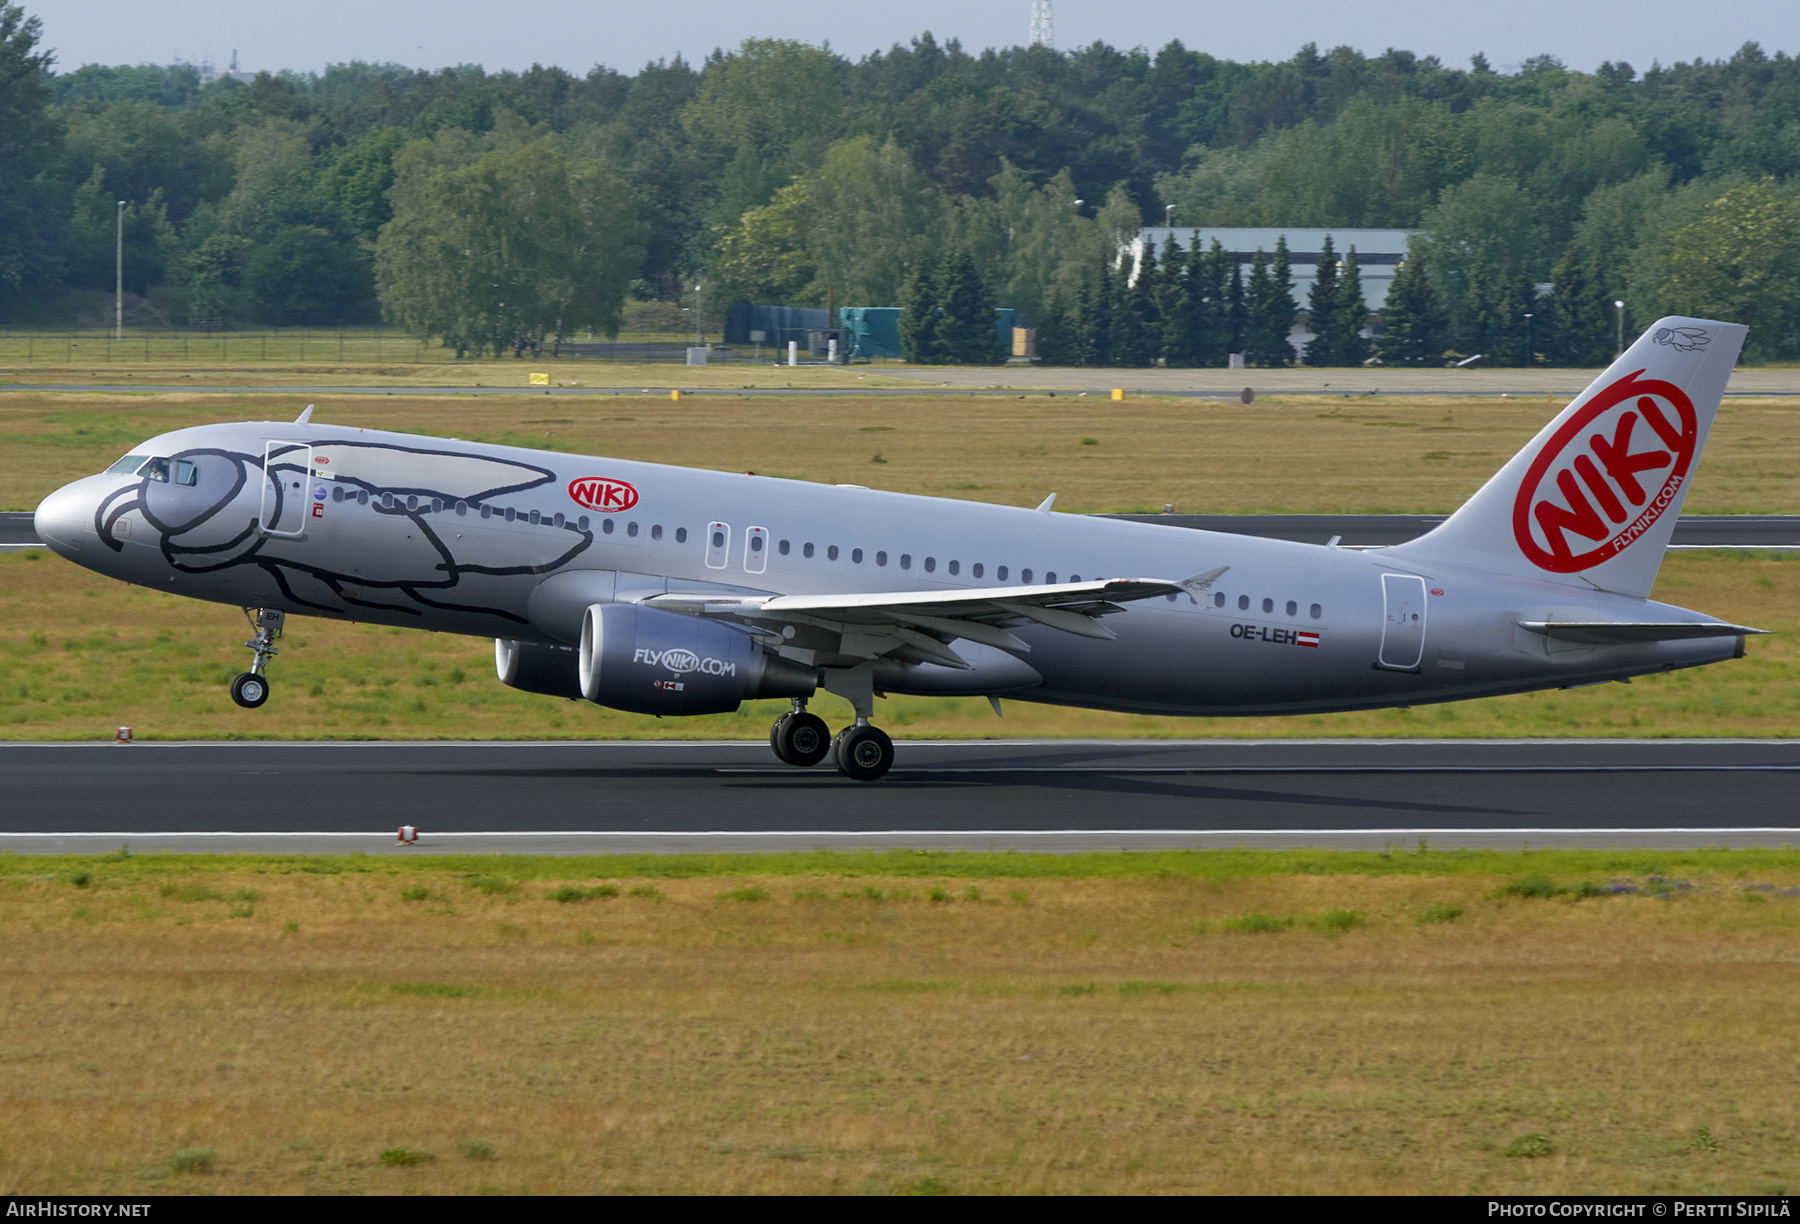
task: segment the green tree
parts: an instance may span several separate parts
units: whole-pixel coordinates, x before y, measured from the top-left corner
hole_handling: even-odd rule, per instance
[[[893,139],[879,145],[866,136],[833,144],[816,173],[808,179],[805,248],[817,263],[817,280],[832,287],[835,303],[842,305],[892,305],[911,269],[943,243],[945,205],[940,193],[920,174],[903,148]],[[823,301],[822,290],[814,298]]]
[[[33,286],[53,282],[59,271],[56,256],[64,210],[49,176],[59,152],[60,134],[46,107],[50,97],[51,53],[37,50],[42,23],[15,4],[0,3],[0,314],[17,304]]]
[[[1399,266],[1381,309],[1382,334],[1376,344],[1377,355],[1384,365],[1411,367],[1435,367],[1443,365],[1446,340],[1444,314],[1422,253],[1414,249]]]
[[[942,332],[939,287],[941,261],[922,259],[914,264],[901,291],[899,328],[904,359],[911,364],[946,364],[951,358]]]
[[[438,335],[459,353],[493,351],[582,328],[616,334],[626,293],[643,255],[644,231],[626,186],[600,162],[567,159],[551,139],[488,150],[461,165],[430,141],[412,142],[397,157],[393,220],[382,229],[376,252],[377,287],[384,315],[421,338]]]
[[[1570,245],[1552,272],[1552,290],[1543,310],[1543,326],[1537,329],[1534,347],[1543,354],[1547,365],[1567,367],[1583,367],[1607,364],[1613,356],[1614,334],[1613,307],[1593,274],[1589,261],[1582,258],[1575,244]]]
[[[802,180],[778,191],[768,205],[749,210],[721,234],[709,272],[716,292],[724,302],[744,301],[796,305],[818,305],[821,296],[815,284],[818,277],[817,263],[806,247],[810,216],[810,182]]]
[[[1190,367],[1194,365],[1198,346],[1197,328],[1198,316],[1192,297],[1189,260],[1177,237],[1172,234],[1163,251],[1159,281],[1154,290],[1160,324],[1160,352],[1169,367]]]
[[[945,357],[950,363],[991,365],[1002,359],[999,345],[995,307],[981,280],[973,259],[965,248],[950,253],[942,265],[937,283],[938,332]]]
[[[1293,364],[1295,353],[1290,339],[1295,315],[1288,253],[1284,236],[1279,236],[1273,260],[1266,260],[1259,248],[1253,261],[1247,296],[1246,352],[1249,362],[1261,367],[1285,367]]]
[[[1369,312],[1364,297],[1356,248],[1351,245],[1341,266],[1334,323],[1336,342],[1332,355],[1332,365],[1342,367],[1362,366],[1371,354],[1370,340],[1362,334],[1367,329]]]
[[[1800,352],[1800,335],[1795,320],[1800,317],[1800,190],[1767,180],[1726,192],[1707,207],[1704,218],[1671,234],[1661,296],[1679,313],[1748,324],[1754,353],[1767,357],[1785,357]]]
[[[1340,300],[1339,268],[1331,237],[1328,233],[1322,243],[1315,281],[1309,295],[1309,322],[1313,337],[1304,347],[1304,363],[1309,366],[1329,366],[1339,364],[1341,344],[1338,332]]]
[[[262,316],[276,323],[325,322],[343,319],[372,296],[369,268],[352,247],[325,230],[314,226],[291,226],[253,248],[244,264],[243,282]]]

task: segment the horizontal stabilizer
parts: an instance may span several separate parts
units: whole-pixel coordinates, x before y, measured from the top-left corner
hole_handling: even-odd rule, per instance
[[[1721,622],[1632,622],[1560,621],[1517,621],[1521,628],[1553,639],[1591,645],[1609,645],[1763,634],[1768,631]]]

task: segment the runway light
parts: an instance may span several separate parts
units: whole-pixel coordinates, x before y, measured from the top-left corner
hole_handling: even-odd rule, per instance
[[[128,726],[119,726],[115,734],[115,741],[119,743],[128,743],[132,742],[132,729]]]
[[[410,845],[416,843],[418,834],[416,826],[406,825],[398,829],[397,845]]]

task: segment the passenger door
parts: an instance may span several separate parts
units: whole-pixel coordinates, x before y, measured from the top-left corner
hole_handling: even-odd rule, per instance
[[[1426,596],[1425,579],[1413,575],[1384,574],[1382,578],[1384,601],[1384,622],[1377,666],[1389,670],[1417,671],[1421,663],[1425,636]]]
[[[305,536],[312,499],[312,448],[310,444],[272,440],[266,442],[259,529],[266,536],[297,539]]]

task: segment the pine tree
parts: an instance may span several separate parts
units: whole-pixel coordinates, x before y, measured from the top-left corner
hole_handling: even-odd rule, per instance
[[[1295,354],[1291,340],[1296,310],[1294,303],[1289,249],[1284,235],[1278,235],[1270,267],[1270,299],[1265,315],[1266,325],[1269,329],[1268,348],[1271,363],[1289,367],[1295,363]],[[1274,360],[1279,353],[1279,360]]]
[[[1054,366],[1079,365],[1079,348],[1075,322],[1059,291],[1053,287],[1036,325],[1036,347],[1037,359],[1040,364]]]
[[[1336,342],[1331,365],[1356,367],[1363,365],[1370,355],[1371,347],[1369,340],[1362,334],[1368,323],[1368,309],[1363,296],[1358,258],[1355,247],[1351,246],[1342,264],[1338,287],[1338,297],[1334,330]]]
[[[1340,346],[1337,329],[1340,300],[1337,259],[1328,233],[1323,240],[1315,280],[1309,295],[1309,322],[1313,337],[1304,348],[1304,363],[1309,366],[1328,366],[1336,364]]]
[[[1117,328],[1119,313],[1118,279],[1106,258],[1102,257],[1094,283],[1092,321],[1088,329],[1089,353],[1089,364],[1102,367],[1114,365],[1118,343]]]
[[[1245,285],[1242,264],[1225,257],[1230,263],[1230,280],[1223,317],[1224,325],[1223,331],[1227,360],[1218,364],[1223,365],[1228,363],[1230,353],[1246,353],[1249,341],[1249,316],[1248,293]]]
[[[901,294],[901,313],[899,323],[904,359],[911,364],[938,364],[945,360],[942,348],[937,286],[938,263],[928,257],[921,257],[911,268]]]
[[[1552,291],[1545,304],[1543,327],[1537,331],[1537,347],[1549,365],[1579,367],[1608,364],[1613,354],[1614,332],[1613,309],[1601,291],[1591,263],[1579,257],[1575,248],[1570,245],[1552,272]]]
[[[1155,243],[1145,238],[1142,260],[1137,265],[1135,281],[1131,285],[1131,316],[1126,365],[1154,366],[1161,353],[1161,313],[1158,300],[1161,283],[1161,272],[1157,262]]]
[[[1160,353],[1169,367],[1188,367],[1192,365],[1194,346],[1192,332],[1195,316],[1191,299],[1192,289],[1188,260],[1176,237],[1172,234],[1164,249],[1159,283],[1156,294],[1159,317]]]
[[[1423,257],[1410,252],[1399,266],[1381,310],[1382,334],[1376,345],[1379,358],[1386,366],[1433,367],[1444,365],[1445,325],[1442,306],[1428,277]]]
[[[1294,312],[1290,288],[1284,287],[1272,270],[1272,266],[1259,248],[1253,260],[1247,292],[1246,354],[1250,363],[1260,367],[1277,368],[1292,365],[1294,353],[1290,338]],[[1275,266],[1286,272],[1285,250],[1279,248]]]
[[[1096,315],[1096,297],[1091,277],[1083,276],[1078,280],[1075,307],[1071,314],[1071,331],[1068,351],[1071,364],[1086,367],[1098,364],[1095,335]]]
[[[1000,358],[995,309],[968,249],[960,247],[946,258],[939,273],[937,293],[938,315],[938,342],[945,361],[958,364],[995,364]]]

